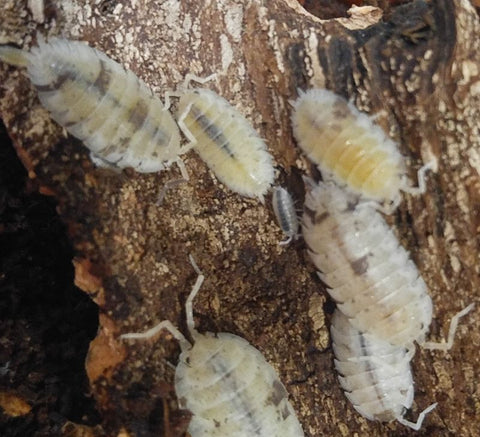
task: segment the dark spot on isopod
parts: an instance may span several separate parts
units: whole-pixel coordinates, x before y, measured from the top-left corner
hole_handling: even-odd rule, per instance
[[[218,147],[226,152],[229,156],[233,158],[235,157],[233,152],[229,146],[229,141],[223,134],[219,128],[194,105],[192,105],[191,110],[196,122],[201,126],[205,133]]]
[[[321,223],[331,215],[326,211],[321,214],[317,216],[314,217],[313,222],[316,226],[317,225]]]
[[[93,82],[93,87],[97,89],[102,96],[107,94],[110,82],[111,75],[110,74],[110,69],[107,69],[105,65],[104,61],[100,60],[100,71],[94,83]]]
[[[348,117],[351,113],[351,111],[347,103],[342,99],[337,99],[337,101],[333,104],[333,108],[332,113],[333,114],[335,118],[343,119]]]
[[[137,101],[135,106],[132,110],[129,117],[128,122],[132,124],[135,128],[135,130],[139,130],[143,125],[149,113],[149,105],[143,100],[141,99]]]
[[[358,204],[358,199],[354,200],[356,201],[349,201],[347,202],[347,206],[344,212],[348,212],[355,211],[356,208]]]
[[[367,271],[368,267],[368,255],[366,255],[356,260],[351,262],[350,264],[353,270],[356,275],[361,275],[365,273]]]
[[[45,92],[56,91],[60,89],[67,80],[74,80],[75,78],[74,74],[70,71],[67,71],[63,73],[58,75],[55,81],[45,85],[36,85],[37,90],[40,92]]]
[[[287,396],[287,392],[282,383],[278,381],[274,381],[273,384],[272,388],[272,392],[268,399],[268,402],[272,402],[275,406],[278,406],[283,399]]]
[[[285,420],[290,416],[290,412],[288,408],[288,406],[286,403],[282,411],[282,419]]]
[[[215,427],[218,428],[219,428],[221,424],[217,420],[213,419]]]
[[[309,217],[310,220],[314,223],[315,223],[315,210],[313,210],[305,206],[304,209],[304,214]]]

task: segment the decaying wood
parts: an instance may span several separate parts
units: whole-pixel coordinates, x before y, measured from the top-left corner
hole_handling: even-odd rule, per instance
[[[313,170],[296,148],[291,134],[289,99],[296,98],[297,88],[324,87],[351,98],[361,110],[378,114],[378,123],[401,144],[413,178],[417,167],[435,157],[438,161],[437,171],[429,176],[426,195],[405,199],[397,213],[388,219],[422,271],[436,307],[431,337],[443,336],[451,315],[477,299],[479,285],[480,173],[480,23],[474,7],[466,0],[419,1],[393,8],[387,17],[377,8],[352,10],[351,17],[323,21],[305,12],[295,0],[245,1],[154,1],[72,0],[59,3],[28,0],[20,9],[17,1],[7,0],[0,22],[0,42],[29,47],[34,43],[36,32],[84,40],[133,70],[160,95],[179,84],[188,72],[203,76],[218,73],[217,81],[206,84],[240,109],[251,121],[265,139],[278,164],[279,182],[290,187],[301,201],[304,191],[300,175]],[[117,173],[93,167],[84,146],[51,121],[23,72],[3,64],[0,68],[0,114],[30,175],[43,193],[55,196],[76,250],[76,282],[99,304],[101,327],[85,363],[106,429],[130,435],[181,435],[188,423],[188,413],[178,411],[173,388],[173,371],[166,363],[178,360],[179,346],[166,334],[148,342],[128,343],[117,338],[121,333],[144,330],[166,317],[185,331],[183,304],[196,276],[187,258],[191,253],[208,278],[194,305],[199,331],[225,331],[240,335],[259,348],[280,373],[307,435],[410,435],[414,433],[400,425],[369,422],[358,415],[342,394],[334,373],[328,330],[332,307],[305,254],[302,240],[284,248],[270,205],[240,197],[219,184],[193,151],[184,158],[192,180],[169,191],[161,206],[155,202],[164,183],[179,176],[177,168],[158,174]],[[463,320],[453,350],[448,354],[418,350],[413,363],[416,386],[414,410],[406,415],[411,419],[433,401],[440,403],[417,435],[480,435],[480,362],[477,351],[480,344],[480,320],[478,309]]]

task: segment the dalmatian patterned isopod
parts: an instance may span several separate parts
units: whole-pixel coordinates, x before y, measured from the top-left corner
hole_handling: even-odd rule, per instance
[[[205,89],[188,89],[188,84],[195,76],[187,75],[180,98],[177,116],[178,124],[196,151],[222,183],[237,193],[250,197],[257,197],[263,202],[264,196],[273,182],[274,178],[273,160],[266,147],[265,143],[258,135],[246,118],[224,99],[211,90]]]
[[[288,244],[298,236],[299,222],[293,199],[289,192],[282,187],[273,187],[272,204],[275,215],[280,227],[287,237],[287,239],[278,244],[284,245]]]
[[[287,392],[274,370],[259,351],[242,338],[229,333],[209,333],[201,334],[195,329],[193,315],[193,300],[200,288],[204,278],[199,271],[199,276],[186,302],[187,325],[193,341],[193,345],[168,321],[164,321],[148,331],[140,334],[133,333],[121,335],[125,339],[140,339],[151,338],[163,329],[168,330],[179,342],[182,351],[175,373],[175,388],[180,407],[190,410],[193,415],[188,431],[192,437],[223,437],[227,436],[244,437],[302,437],[304,433],[292,407],[288,400]]]
[[[403,157],[400,153],[397,146],[368,115],[359,111],[354,105],[335,93],[324,89],[313,89],[306,92],[299,91],[300,96],[293,104],[292,122],[294,135],[298,144],[307,155],[319,168],[325,180],[332,180],[342,187],[346,186],[355,193],[384,204],[392,209],[401,201],[400,190],[415,194],[425,192],[424,172],[436,165],[432,162],[422,167],[418,174],[419,188],[411,187],[407,176]]]
[[[302,231],[311,259],[319,271],[319,276],[325,283],[331,296],[338,304],[339,309],[349,318],[352,326],[362,332],[371,334],[380,340],[387,341],[395,345],[414,349],[413,341],[417,342],[423,347],[430,349],[449,350],[452,346],[459,318],[470,312],[474,305],[469,305],[452,317],[447,342],[424,342],[432,319],[432,302],[425,283],[408,253],[401,245],[378,211],[368,202],[359,201],[357,197],[337,187],[334,183],[320,183],[307,194],[303,218]]]
[[[339,309],[350,318],[353,326],[360,331],[370,333],[395,345],[407,346],[416,341],[423,342],[432,318],[432,303],[425,284],[409,254],[399,243],[397,239],[380,214],[368,204],[359,203],[357,198],[341,189],[332,183],[321,183],[307,194],[303,219],[303,234],[311,259],[320,272],[319,276],[329,288],[329,293],[338,303]]]
[[[415,430],[419,430],[427,413],[436,407],[436,403],[432,404],[419,415],[417,422],[411,422],[403,418],[404,412],[412,406],[414,394],[413,382],[410,363],[413,353],[402,346],[396,346],[367,334],[363,334],[352,326],[348,318],[336,309],[332,319],[331,331],[333,348],[335,356],[335,367],[339,374],[339,382],[345,392],[346,396],[360,414],[370,420],[375,420],[386,422],[395,420]]]
[[[180,134],[175,121],[162,103],[140,79],[104,54],[82,42],[56,38],[50,38],[48,44],[39,34],[38,39],[38,47],[33,47],[30,52],[20,50],[7,46],[0,47],[0,59],[13,65],[26,67],[28,76],[38,91],[40,102],[50,113],[53,119],[74,136],[82,140],[96,158],[95,163],[104,161],[120,168],[131,167],[140,172],[155,172],[166,168],[173,162],[177,162],[185,175],[183,164],[179,159],[179,154],[183,153],[180,144]]]

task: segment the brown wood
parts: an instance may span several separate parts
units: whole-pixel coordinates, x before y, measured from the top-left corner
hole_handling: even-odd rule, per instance
[[[304,190],[300,175],[312,172],[311,165],[302,157],[292,138],[289,100],[296,98],[297,88],[326,87],[353,100],[360,109],[378,116],[378,123],[399,143],[413,178],[420,165],[436,156],[439,170],[428,177],[427,194],[413,198],[406,196],[397,213],[388,218],[429,284],[435,307],[430,338],[444,337],[451,316],[471,302],[478,301],[479,279],[480,173],[480,22],[469,0],[418,1],[393,8],[384,16],[379,8],[356,9],[351,17],[323,21],[309,14],[295,0],[243,1],[96,2],[80,0],[63,2],[61,7],[49,2],[43,14],[18,14],[17,2],[9,1],[0,21],[0,42],[31,47],[36,32],[84,40],[133,70],[160,95],[180,83],[187,72],[203,76],[217,72],[218,80],[204,85],[222,95],[248,117],[266,140],[279,168],[278,182],[289,187],[302,202]],[[274,365],[288,389],[307,436],[333,435],[406,436],[415,433],[398,424],[371,423],[357,414],[344,396],[336,380],[328,331],[332,308],[300,241],[286,247],[277,244],[283,237],[275,224],[269,196],[265,205],[238,196],[220,184],[192,151],[184,159],[192,180],[170,190],[161,206],[155,204],[162,185],[180,175],[177,168],[150,176],[129,171],[118,173],[93,167],[85,147],[55,124],[38,102],[35,91],[22,71],[0,64],[0,115],[30,176],[44,193],[55,196],[76,251],[76,282],[99,304],[101,327],[85,361],[93,392],[109,434],[124,429],[131,435],[180,435],[188,423],[188,413],[178,411],[173,388],[173,372],[166,362],[177,363],[179,347],[166,333],[153,341],[133,343],[118,340],[120,333],[145,330],[166,317],[185,332],[184,302],[196,277],[187,257],[192,254],[207,278],[194,306],[199,331],[228,331],[246,338]],[[414,421],[421,410],[436,400],[439,404],[416,435],[479,436],[480,320],[477,308],[463,320],[451,353],[418,351],[413,361],[416,388],[414,409],[405,416]]]

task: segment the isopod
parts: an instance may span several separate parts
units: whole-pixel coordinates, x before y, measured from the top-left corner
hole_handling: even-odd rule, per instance
[[[287,239],[278,244],[284,245],[289,244],[293,239],[298,238],[299,222],[293,199],[289,192],[282,187],[274,187],[272,198],[272,205],[278,224],[287,237]]]
[[[272,366],[267,362],[261,353],[244,339],[231,333],[210,333],[200,334],[195,328],[193,316],[193,301],[205,278],[191,260],[199,276],[186,302],[187,326],[194,345],[190,344],[180,331],[167,319],[144,333],[132,333],[121,335],[122,339],[148,339],[164,329],[170,332],[173,337],[178,340],[182,351],[175,372],[175,389],[180,407],[190,410],[193,415],[188,430],[192,437],[214,436],[223,437],[227,436],[246,437],[256,436],[269,437],[300,437],[304,435],[302,428],[288,399],[288,394]]]
[[[328,287],[328,292],[337,303],[340,310],[350,319],[354,328],[373,335],[392,344],[409,348],[413,346],[414,341],[431,349],[447,349],[451,347],[458,319],[473,309],[473,304],[461,311],[452,319],[447,342],[437,343],[425,343],[425,337],[432,319],[432,302],[425,283],[407,251],[401,245],[378,211],[368,202],[359,201],[357,197],[337,187],[334,183],[320,183],[306,195],[302,227],[303,236],[307,245],[309,255],[319,272],[320,277]]]
[[[400,190],[413,194],[419,194],[425,192],[425,172],[437,164],[433,162],[428,163],[419,170],[418,175],[419,188],[411,187],[407,177],[404,159],[397,146],[368,115],[359,111],[354,105],[335,93],[324,89],[312,89],[306,92],[299,91],[299,97],[293,104],[292,122],[293,132],[298,144],[307,155],[319,168],[325,180],[334,180],[338,185],[347,187],[355,193],[384,204],[386,208],[394,209],[400,202]]]
[[[179,166],[185,178],[189,178],[179,157],[183,151],[180,145],[180,135],[177,124],[160,99],[156,97],[143,81],[101,52],[82,42],[56,38],[50,38],[48,43],[38,34],[38,47],[33,47],[30,52],[7,46],[0,47],[0,59],[13,65],[27,68],[27,75],[37,90],[40,102],[50,113],[52,118],[74,136],[81,140],[97,159],[93,160],[97,164],[104,161],[120,168],[131,167],[140,172],[154,172],[162,170],[176,162]]]
[[[242,195],[250,197],[257,197],[263,202],[264,196],[272,184],[274,179],[273,159],[267,150],[266,144],[259,136],[247,119],[223,98],[211,90],[199,88],[189,89],[188,85],[191,80],[202,82],[207,81],[192,75],[187,75],[181,93],[169,93],[180,96],[177,114],[178,124],[184,134],[190,141],[192,146],[220,181],[232,190]]]
[[[420,429],[426,414],[436,407],[436,402],[421,412],[416,422],[411,422],[403,418],[406,410],[411,408],[413,402],[414,390],[410,363],[413,353],[402,346],[396,346],[368,334],[364,334],[353,327],[347,317],[340,311],[336,309],[333,316],[331,328],[332,342],[335,358],[335,367],[339,374],[338,378],[346,396],[360,414],[370,420],[385,422],[396,420],[402,424],[416,430]]]

